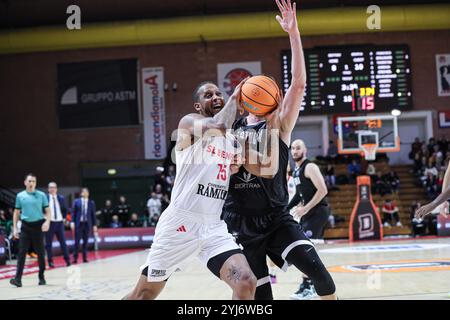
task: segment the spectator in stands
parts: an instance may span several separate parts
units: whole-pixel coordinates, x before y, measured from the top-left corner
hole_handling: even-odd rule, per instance
[[[443,191],[442,188],[443,187],[445,171],[441,170],[442,171],[439,171],[438,177],[436,181],[436,185],[437,187],[436,189],[438,194],[439,194]]]
[[[126,225],[130,217],[130,214],[131,208],[126,201],[126,200],[125,196],[121,195],[119,198],[119,203],[117,206],[115,210],[115,214],[118,215],[119,219],[122,224],[122,225]]]
[[[110,225],[110,228],[122,228],[123,224],[120,221],[118,215],[113,215],[112,217],[112,221]]]
[[[391,193],[398,193],[400,182],[399,178],[396,172],[394,171],[390,171],[386,179],[390,189]]]
[[[160,199],[161,203],[161,211],[164,211],[167,207],[169,205],[170,201],[168,194],[167,194],[163,192],[163,188],[161,184],[156,184],[155,187],[155,192],[158,199]]]
[[[429,171],[426,178],[424,182],[424,186],[427,194],[427,196],[429,199],[433,199],[437,193],[437,186],[436,182],[437,178]]]
[[[147,202],[147,206],[149,217],[149,218],[156,214],[159,215],[161,214],[162,210],[162,204],[160,199],[158,198],[156,193],[154,192],[151,193],[151,197]]]
[[[442,135],[440,140],[437,143],[440,149],[444,155],[449,151],[449,146],[450,142],[446,136]]]
[[[419,176],[421,174],[422,164],[422,160],[421,153],[419,152],[415,154],[413,160],[414,160],[414,164],[413,171],[416,176]]]
[[[436,167],[435,167],[430,163],[429,162],[426,168],[425,168],[423,172],[423,176],[421,177],[422,181],[426,181],[429,177],[429,175],[433,176],[434,179],[437,178],[438,174],[438,171]],[[434,180],[433,181],[434,183]]]
[[[411,146],[411,151],[410,158],[413,159],[416,154],[421,152],[422,144],[422,143],[418,137],[417,136]]]
[[[325,172],[325,181],[329,190],[333,190],[336,189],[336,179],[334,166],[332,164],[328,164],[326,169]]]
[[[165,179],[164,168],[160,166],[159,165],[156,169],[156,173],[153,177],[155,182],[155,187],[153,191],[156,191],[156,185],[161,185],[161,190],[165,190]]]
[[[350,183],[355,183],[356,181],[356,177],[361,174],[361,169],[360,165],[356,160],[352,160],[352,161],[348,166],[348,172]]]
[[[174,165],[170,165],[168,168],[168,171],[165,177],[166,191],[169,195],[171,194],[173,186],[175,180],[176,170],[175,172],[175,167]]]
[[[159,220],[160,215],[156,214],[155,214],[151,216],[149,220],[149,226],[152,227],[156,227],[157,224]]]
[[[382,176],[381,171],[378,171],[377,174],[374,179],[373,184],[373,193],[383,196],[387,193],[388,193],[388,189],[384,179]]]
[[[99,219],[102,227],[109,227],[112,219],[112,217],[114,214],[114,209],[112,206],[112,201],[109,199],[108,198],[105,202],[105,206],[100,210],[100,215]]]
[[[143,225],[141,221],[140,221],[137,213],[133,213],[131,216],[131,219],[128,221],[127,226],[128,227],[134,228],[138,227],[142,227]]]
[[[10,233],[11,229],[12,220],[8,219],[5,210],[1,210],[0,208],[0,229],[2,229],[4,230],[4,234],[8,237]]]
[[[367,166],[366,174],[370,176],[371,178],[372,183],[373,183],[376,176],[376,170],[375,166],[371,163]]]
[[[436,145],[436,142],[434,138],[430,138],[427,146],[428,154],[430,155],[432,154],[434,150],[434,146]]]
[[[384,203],[382,209],[383,214],[384,212],[384,226],[386,227],[390,227],[393,219],[396,223],[396,226],[402,226],[399,216],[399,210],[395,202],[390,199],[386,199]]]
[[[326,160],[335,163],[336,160],[338,156],[338,151],[337,147],[334,143],[333,140],[330,140],[329,143],[328,151],[327,152],[327,156]]]
[[[162,200],[162,199],[164,195],[162,185],[163,184],[159,184],[159,183],[155,185],[154,192],[155,192],[158,199]]]
[[[416,218],[415,217],[415,213],[417,209],[421,206],[420,203],[421,202],[413,201],[411,207],[410,211],[410,215],[412,226],[412,235],[414,238],[418,235],[425,235],[426,225],[423,220],[424,219]]]

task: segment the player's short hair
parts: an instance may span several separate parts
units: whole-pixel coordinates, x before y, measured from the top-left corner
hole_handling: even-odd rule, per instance
[[[195,103],[199,102],[199,92],[200,88],[207,84],[211,84],[216,85],[213,81],[204,81],[200,83],[195,89],[192,96],[193,100],[194,104]]]
[[[25,181],[28,177],[32,177],[36,178],[36,175],[33,173],[28,173],[29,174],[26,174],[24,179]]]

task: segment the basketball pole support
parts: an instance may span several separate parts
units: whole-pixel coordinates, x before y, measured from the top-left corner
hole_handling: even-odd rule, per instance
[[[370,176],[365,175],[357,177],[357,194],[356,201],[351,214],[349,225],[349,242],[365,240],[379,240],[383,239],[383,226],[377,206],[373,203],[371,192],[371,181]]]

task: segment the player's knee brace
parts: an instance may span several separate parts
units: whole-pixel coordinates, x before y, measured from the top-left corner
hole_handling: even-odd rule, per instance
[[[287,260],[290,264],[294,264],[297,268],[309,277],[312,281],[314,285],[316,291],[319,296],[322,296],[334,294],[336,289],[334,282],[331,276],[323,264],[315,249],[308,246],[299,245],[301,246],[294,247],[288,255]]]

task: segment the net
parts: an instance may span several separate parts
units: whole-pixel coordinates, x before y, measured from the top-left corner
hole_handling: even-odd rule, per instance
[[[368,143],[364,144],[361,144],[361,148],[362,148],[365,159],[371,161],[376,159],[376,156],[377,144],[373,143]]]

